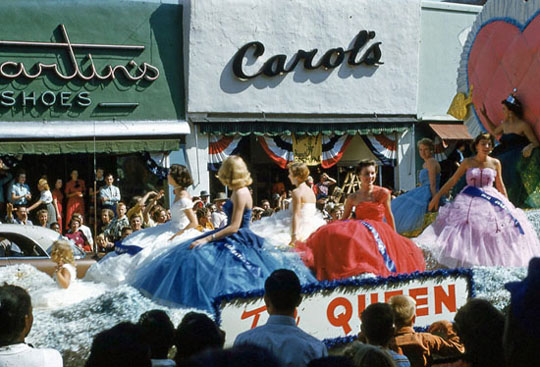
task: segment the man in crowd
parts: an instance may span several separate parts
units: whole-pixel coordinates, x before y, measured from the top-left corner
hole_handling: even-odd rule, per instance
[[[446,321],[439,321],[432,324],[427,332],[415,332],[413,328],[416,316],[416,302],[412,297],[404,295],[398,295],[390,298],[389,303],[392,309],[394,317],[394,321],[396,329],[394,339],[395,344],[409,360],[412,367],[426,367],[431,365],[435,355],[443,357],[447,357],[459,355],[464,352],[464,347],[450,322]]]
[[[7,203],[6,208],[7,212],[6,219],[6,223],[16,224],[29,225],[33,225],[32,220],[31,222],[28,218],[28,212],[26,206],[22,205],[14,209],[13,204],[11,203]],[[13,213],[15,210],[17,218],[13,218]]]
[[[226,227],[227,223],[227,216],[223,210],[223,206],[227,199],[227,195],[223,192],[219,192],[214,200],[216,206],[216,210],[212,214],[212,223],[215,229]]]
[[[329,187],[334,185],[336,184],[336,180],[330,177],[326,173],[322,173],[320,177],[320,181],[314,186],[314,191],[316,195],[316,199],[318,200],[327,198],[329,194]]]
[[[114,176],[110,173],[105,176],[105,181],[106,185],[102,187],[99,192],[101,204],[102,204],[102,208],[107,208],[116,211],[117,204],[121,199],[120,191],[119,188],[113,185],[114,181]]]
[[[18,173],[16,182],[11,186],[9,193],[9,200],[13,205],[17,206],[21,205],[26,206],[31,198],[30,187],[25,183],[26,179],[26,172],[22,171]]]
[[[138,214],[133,214],[130,220],[130,227],[134,233],[135,232],[138,231],[142,229],[142,217]]]
[[[295,311],[301,302],[301,287],[299,279],[292,270],[280,269],[273,272],[266,280],[264,300],[270,316],[266,324],[238,335],[233,346],[252,344],[266,348],[281,360],[283,366],[294,366],[299,367],[306,366],[311,360],[327,356],[326,346],[320,341],[301,330],[296,324],[295,317]]]
[[[123,202],[119,202],[117,206],[117,216],[111,221],[107,227],[104,232],[105,236],[112,239],[114,243],[115,242],[121,239],[122,233],[122,229],[125,227],[129,227],[129,221],[126,215],[127,210],[126,206]]]
[[[201,190],[200,193],[200,198],[202,202],[204,208],[205,207],[209,204],[210,200],[210,196],[207,190]]]

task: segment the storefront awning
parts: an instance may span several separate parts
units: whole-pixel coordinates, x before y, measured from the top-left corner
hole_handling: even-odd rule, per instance
[[[101,153],[160,152],[178,150],[180,145],[180,137],[190,133],[190,125],[185,121],[172,121],[168,120],[156,121],[117,121],[57,121],[35,122],[0,122],[0,153],[5,155],[32,154]]]
[[[430,123],[429,125],[442,140],[472,140],[473,138],[469,133],[466,126],[462,124],[448,124]]]

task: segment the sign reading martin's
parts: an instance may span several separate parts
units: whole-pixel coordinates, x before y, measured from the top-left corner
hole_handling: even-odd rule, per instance
[[[0,117],[7,121],[54,120],[116,118],[135,120],[162,119],[178,120],[184,117],[183,97],[182,37],[170,29],[181,30],[182,8],[177,5],[134,2],[108,1],[76,1],[62,2],[46,0],[40,1],[23,0],[15,2],[2,2],[0,8],[4,20],[0,26]],[[34,7],[35,14],[39,13],[39,21],[27,14]]]

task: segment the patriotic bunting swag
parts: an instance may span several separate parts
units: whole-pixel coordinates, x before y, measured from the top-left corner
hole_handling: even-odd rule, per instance
[[[379,135],[361,135],[366,145],[375,156],[382,164],[388,166],[396,166],[397,162],[397,138],[392,135],[387,135],[381,134]]]
[[[240,135],[234,136],[219,136],[211,134],[209,136],[209,157],[208,170],[217,171],[219,167],[224,160],[231,155],[238,154],[242,145],[249,141]]]

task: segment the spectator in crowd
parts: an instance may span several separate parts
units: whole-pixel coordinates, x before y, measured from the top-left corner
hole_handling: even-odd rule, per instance
[[[73,213],[76,212],[80,213],[84,215],[85,211],[84,195],[86,190],[85,181],[79,178],[79,174],[77,169],[73,169],[70,174],[71,180],[66,183],[65,188],[65,194],[67,198],[65,222],[68,227]]]
[[[360,339],[365,338],[366,343],[377,347],[389,354],[394,361],[397,367],[410,367],[411,365],[407,357],[399,354],[389,348],[390,343],[394,334],[394,321],[392,308],[387,303],[373,303],[364,310],[361,315],[361,330]]]
[[[327,356],[327,348],[322,342],[306,333],[297,327],[294,316],[296,308],[301,304],[301,285],[297,276],[292,270],[280,269],[273,272],[267,279],[265,283],[265,290],[264,301],[270,316],[266,324],[240,334],[236,338],[234,345],[254,344],[267,348],[279,358],[282,366],[294,366],[299,367],[306,366],[313,359]]]
[[[63,220],[62,213],[64,212],[63,207],[64,195],[62,191],[63,181],[59,178],[55,180],[55,185],[53,191],[52,189],[53,204],[57,210],[57,215],[56,219],[58,224],[59,224],[61,229],[63,228],[62,226]]]
[[[6,223],[16,224],[29,225],[33,225],[32,221],[28,219],[28,212],[26,207],[22,205],[17,207],[18,208],[14,208],[12,203],[7,203],[6,208],[7,212],[6,219]],[[13,218],[13,211],[17,212],[16,213],[17,218]]]
[[[138,231],[142,229],[142,218],[139,214],[135,214],[131,217],[130,222],[130,226],[133,232],[134,232]]]
[[[503,340],[503,344],[506,362],[506,367],[525,366],[531,366],[540,362],[540,314],[539,310],[540,300],[540,256],[530,259],[527,277],[521,281],[513,282],[505,284],[506,289],[510,291],[511,295],[510,308],[507,316],[505,330]]]
[[[79,228],[79,230],[83,233],[87,240],[89,246],[90,246],[92,250],[94,247],[93,235],[91,230],[90,227],[86,226],[84,223],[84,218],[82,214],[80,213],[73,213],[72,218],[75,218],[79,220],[81,224]]]
[[[198,230],[202,232],[206,230],[213,230],[215,229],[211,221],[211,214],[209,210],[205,207],[197,209],[196,214],[198,221],[199,225],[195,228]]]
[[[113,250],[114,248],[114,244],[102,233],[96,237],[96,241],[97,249],[100,252],[109,252]]]
[[[228,199],[224,192],[218,192],[216,198],[214,199],[214,203],[216,206],[216,210],[212,214],[212,223],[215,229],[224,228],[227,224],[227,216],[223,209],[224,204]]]
[[[389,303],[392,308],[396,330],[393,342],[409,360],[412,367],[423,367],[430,366],[435,356],[447,357],[452,356],[458,356],[464,352],[463,345],[455,332],[451,323],[447,321],[441,321],[433,323],[427,332],[415,332],[413,328],[416,316],[416,302],[412,297],[403,295],[398,295],[390,298]]]
[[[314,186],[314,191],[316,195],[317,200],[324,199],[328,197],[329,193],[329,187],[334,185],[336,184],[336,180],[332,178],[325,173],[322,173],[320,177],[320,181]]]
[[[37,213],[37,217],[39,225],[40,226],[46,228],[48,228],[47,221],[48,223],[48,211],[45,209],[40,209]]]
[[[141,315],[137,324],[140,325],[147,343],[150,345],[152,367],[172,367],[177,366],[173,360],[168,359],[169,350],[173,344],[174,335],[175,331],[174,326],[166,312],[159,310],[151,310]]]
[[[162,224],[166,222],[167,222],[167,212],[165,208],[161,206],[157,206],[153,212],[152,213],[152,218],[154,225]]]
[[[121,230],[121,236],[120,240],[122,240],[133,233],[133,232],[132,228],[128,226],[129,227],[123,227]]]
[[[0,291],[0,367],[63,367],[63,362],[62,357],[59,352],[53,349],[43,348],[34,348],[24,342],[32,327],[33,321],[33,317],[31,301],[29,294],[23,288],[12,285],[1,285]]]
[[[174,337],[174,344],[177,350],[175,358],[177,366],[183,365],[186,360],[207,350],[222,349],[225,341],[225,333],[205,314],[194,312],[189,312],[184,317],[176,330]]]
[[[194,357],[185,363],[176,366],[181,367],[242,367],[282,367],[283,365],[279,363],[278,358],[265,348],[257,345],[242,345],[224,350],[209,350]]]
[[[84,366],[88,367],[152,367],[150,346],[147,342],[141,326],[128,322],[122,322],[110,329],[104,331],[96,335],[92,343],[89,357]]]
[[[105,232],[108,227],[109,227],[111,223],[114,218],[114,213],[112,210],[108,209],[102,209],[101,212],[101,232]]]
[[[12,179],[12,175],[9,171],[9,169],[4,163],[1,158],[0,161],[0,216],[3,215],[5,207],[6,199],[5,195],[4,186]]]
[[[203,205],[203,207],[205,207],[209,204],[210,200],[210,196],[207,190],[201,190],[199,195]]]
[[[38,181],[37,187],[40,192],[40,198],[33,204],[27,208],[28,212],[43,205],[45,206],[48,213],[48,224],[52,223],[52,222],[56,221],[59,215],[58,208],[56,208],[50,188],[48,183],[46,179],[42,178]]]
[[[340,205],[334,205],[328,210],[330,218],[328,222],[332,222],[337,221],[342,219],[343,211],[343,207]]]
[[[271,206],[269,200],[265,199],[264,198],[261,202],[261,208],[264,210],[271,209]]]
[[[504,330],[504,315],[498,310],[487,300],[475,298],[470,300],[462,307],[457,312],[454,319],[454,326],[465,348],[465,354],[459,357],[450,359],[437,360],[431,365],[436,366],[456,366],[487,367],[498,366],[504,361],[503,346],[502,342]]]
[[[97,167],[95,173],[95,177],[96,191],[95,193],[92,186],[89,190],[89,192],[92,198],[92,203],[94,200],[94,196],[99,193],[101,188],[106,185],[105,180],[104,173],[104,169],[100,167]],[[98,208],[101,209],[101,202],[98,197],[96,200]]]
[[[54,222],[52,223],[51,223],[49,228],[54,231],[60,234],[61,234],[61,227],[59,223],[58,222]]]
[[[307,367],[353,367],[351,359],[345,356],[341,355],[332,355],[312,360],[308,363]]]
[[[117,215],[110,223],[104,232],[106,236],[111,238],[114,242],[118,241],[121,237],[121,232],[123,227],[129,227],[129,221],[126,215],[127,209],[126,205],[122,202],[117,203]]]
[[[99,195],[102,208],[107,208],[116,211],[116,205],[120,202],[121,198],[120,192],[119,188],[113,185],[114,181],[114,176],[109,172],[105,177],[105,181],[106,185],[100,188]]]
[[[149,191],[142,197],[136,195],[133,199],[135,203],[127,212],[127,217],[131,220],[132,216],[137,214],[141,217],[142,223],[144,227],[149,227],[153,226],[152,220],[149,216],[150,212],[157,202],[159,200],[163,197],[164,191],[160,189],[159,193],[154,191]],[[150,204],[148,205],[146,204],[150,198]]]
[[[73,216],[70,222],[70,227],[68,231],[65,235],[66,237],[74,242],[76,246],[83,250],[83,251],[88,252],[93,251],[89,244],[88,240],[84,234],[80,229],[81,223],[80,219]]]
[[[308,178],[306,180],[306,184],[312,189],[314,189],[314,180],[312,176],[308,176]]]
[[[16,206],[22,205],[26,207],[28,203],[32,196],[30,192],[29,186],[25,183],[26,179],[26,174],[24,171],[20,171],[16,177],[16,181],[11,187],[9,193],[9,201]]]

